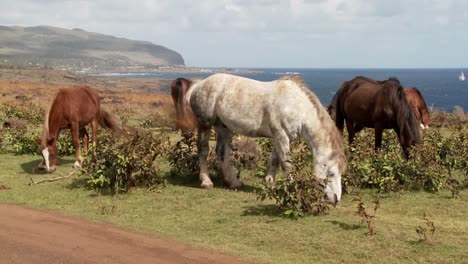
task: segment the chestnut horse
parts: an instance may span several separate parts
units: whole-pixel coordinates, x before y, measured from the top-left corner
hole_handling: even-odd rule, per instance
[[[344,82],[336,94],[328,111],[335,110],[335,122],[340,132],[343,132],[345,120],[348,133],[348,139],[350,144],[353,142],[355,134],[366,127],[375,129],[375,150],[379,149],[381,145],[383,129],[393,129],[396,133],[403,150],[406,157],[408,157],[408,153],[407,148],[416,144],[420,143],[421,140],[416,118],[406,98],[404,90],[401,86],[400,82],[394,77],[384,81],[376,81],[362,76],[358,76],[351,80]]]
[[[422,95],[418,89],[414,87],[408,87],[410,88],[405,88],[405,90],[406,98],[414,113],[416,118],[420,121],[420,124],[421,128],[429,128],[430,115],[424,99]]]
[[[314,175],[319,179],[326,180],[324,186],[324,198],[327,202],[335,204],[341,200],[341,176],[346,167],[346,160],[341,136],[332,120],[316,96],[309,89],[303,80],[299,77],[286,77],[269,82],[262,82],[242,77],[226,74],[215,74],[205,79],[196,81],[179,78],[172,82],[172,92],[178,120],[178,127],[189,128],[198,128],[198,146],[201,187],[210,188],[214,186],[208,174],[207,161],[211,128],[214,127],[216,132],[216,152],[221,161],[221,167],[225,181],[231,189],[241,188],[242,184],[233,174],[230,162],[231,145],[234,132],[245,136],[273,138],[274,145],[265,179],[268,183],[274,181],[278,167],[282,166],[284,175],[289,176],[292,168],[290,156],[290,141],[300,135],[314,153]]]
[[[83,139],[83,149],[86,154],[88,147],[88,135],[85,128],[90,122],[92,125],[92,143],[95,144],[97,137],[97,133],[99,124],[104,127],[112,130],[113,133],[121,131],[108,113],[100,108],[100,100],[98,92],[93,88],[86,86],[65,89],[61,89],[56,95],[45,116],[42,139],[38,140],[43,159],[39,167],[44,168],[49,172],[54,171],[58,158],[57,146],[56,146],[59,135],[62,129],[70,129],[76,157],[74,165],[75,168],[81,166],[80,146],[79,141]]]

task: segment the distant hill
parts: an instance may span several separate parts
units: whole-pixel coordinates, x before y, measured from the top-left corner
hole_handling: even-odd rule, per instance
[[[109,70],[124,70],[128,68],[154,68],[160,66],[184,65],[184,60],[180,54],[165,47],[144,41],[138,41],[85,31],[81,29],[66,29],[48,26],[26,27],[14,27],[0,26],[0,65],[25,66],[35,65],[74,70],[86,70],[90,71]]]

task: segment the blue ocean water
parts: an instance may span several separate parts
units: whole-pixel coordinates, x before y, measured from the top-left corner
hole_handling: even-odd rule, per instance
[[[468,80],[459,82],[458,78],[461,70],[468,74],[468,70],[464,69],[307,69],[285,68],[268,68],[266,69],[250,69],[253,70],[259,70],[263,73],[245,74],[237,74],[239,75],[262,81],[269,81],[280,78],[283,74],[300,74],[308,84],[311,89],[320,99],[324,105],[328,105],[331,101],[335,93],[344,81],[350,80],[356,76],[360,75],[372,78],[378,80],[383,80],[392,77],[398,78],[404,87],[408,87],[415,86],[420,90],[428,106],[439,110],[452,111],[455,106],[461,106],[466,112],[468,109]],[[191,78],[205,78],[213,73],[208,72],[206,73],[169,73],[140,75],[140,77],[146,77],[170,79],[174,79],[178,77]]]

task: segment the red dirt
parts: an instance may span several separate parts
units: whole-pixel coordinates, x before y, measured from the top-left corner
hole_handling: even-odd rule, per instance
[[[123,230],[109,224],[104,224],[63,216],[56,213],[26,208],[14,205],[0,204],[0,263],[8,263],[12,264],[19,263],[25,264],[34,263],[56,263],[79,264],[94,263],[99,264],[110,263],[114,264],[123,263],[136,263],[140,264],[153,263],[247,263],[235,257],[196,248],[179,242],[167,240],[132,231]]]

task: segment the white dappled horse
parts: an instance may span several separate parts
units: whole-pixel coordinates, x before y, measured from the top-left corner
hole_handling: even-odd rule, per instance
[[[314,160],[314,175],[320,179],[326,179],[325,198],[329,203],[337,204],[341,198],[341,175],[345,172],[346,162],[341,135],[329,115],[316,96],[309,89],[301,77],[295,76],[289,76],[269,82],[262,82],[242,77],[226,74],[215,74],[203,80],[190,80],[179,78],[172,82],[172,95],[176,109],[178,128],[198,129],[198,145],[201,187],[210,189],[213,185],[208,173],[207,160],[209,149],[210,130],[214,126],[216,133],[216,152],[221,161],[224,179],[230,188],[239,188],[243,185],[233,174],[230,162],[230,155],[233,132],[250,137],[268,137],[274,140],[274,147],[265,181],[274,181],[278,166],[281,165],[286,176],[290,174],[292,167],[290,156],[290,142],[300,135],[313,152]]]

